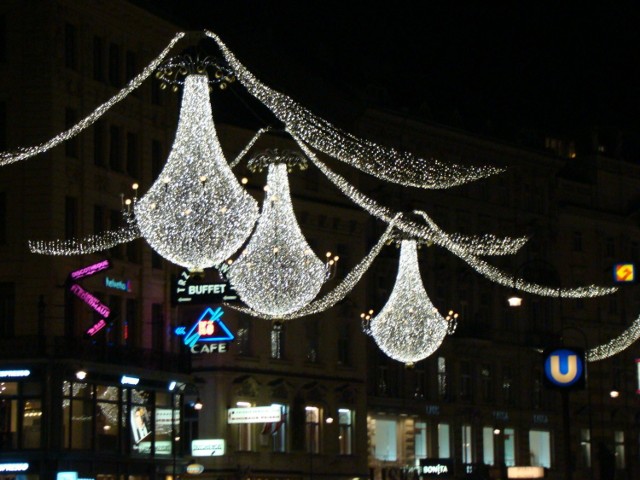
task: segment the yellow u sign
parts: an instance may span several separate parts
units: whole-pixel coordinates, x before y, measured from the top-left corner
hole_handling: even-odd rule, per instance
[[[556,386],[570,386],[582,379],[583,367],[583,361],[577,353],[571,350],[565,349],[559,349],[550,353],[545,360],[545,373],[549,381]]]

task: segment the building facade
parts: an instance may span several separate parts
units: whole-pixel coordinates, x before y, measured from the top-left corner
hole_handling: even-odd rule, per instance
[[[398,249],[387,246],[356,290],[343,302],[319,315],[283,323],[252,318],[210,299],[183,304],[174,299],[183,274],[138,240],[96,254],[67,257],[30,254],[26,241],[80,238],[122,226],[124,203],[135,181],[144,192],[158,175],[170,151],[177,122],[179,96],[151,78],[90,128],[50,151],[0,170],[0,478],[50,479],[65,471],[72,478],[137,478],[141,480],[197,475],[203,479],[305,479],[506,478],[508,467],[542,467],[546,478],[637,478],[640,446],[635,345],[614,357],[588,364],[586,388],[566,395],[544,387],[541,350],[562,344],[588,350],[620,335],[640,313],[633,285],[625,285],[613,296],[580,300],[524,295],[521,308],[510,308],[506,300],[514,288],[490,282],[461,260],[434,246],[419,251],[422,276],[431,300],[440,311],[458,313],[457,328],[431,357],[409,368],[384,356],[362,329],[360,311],[380,311],[391,291],[397,266]],[[364,175],[349,178],[367,194],[398,211],[426,210],[446,232],[531,236],[518,255],[487,258],[490,263],[519,277],[558,288],[588,284],[611,285],[614,264],[638,261],[637,195],[640,173],[636,165],[600,152],[585,156],[551,138],[541,150],[527,149],[378,110],[364,113],[353,130],[379,143],[452,162],[506,166],[504,174],[443,191],[421,191],[380,184]],[[70,127],[116,93],[165,47],[179,28],[127,2],[7,1],[0,8],[0,150],[39,143]],[[385,228],[335,192],[313,168],[290,175],[297,220],[317,255],[330,251],[341,258],[326,289],[334,287],[360,260]],[[183,334],[208,314],[217,315],[231,334],[225,342],[186,346]],[[255,133],[239,126],[218,125],[218,134],[228,159],[239,153]],[[247,178],[246,189],[261,202],[265,178],[240,166],[236,173]],[[72,291],[75,284],[111,310],[106,322]],[[273,134],[262,138],[253,149],[292,148],[292,142]],[[70,274],[107,261],[109,268],[75,280]],[[220,281],[208,272],[190,276],[194,286]],[[224,100],[224,92],[214,92],[213,101]]]

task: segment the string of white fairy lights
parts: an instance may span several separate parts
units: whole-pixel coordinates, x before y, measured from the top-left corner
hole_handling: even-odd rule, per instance
[[[288,129],[318,150],[365,172],[385,180],[407,186],[440,189],[459,185],[500,173],[505,169],[490,166],[474,167],[442,162],[441,160],[420,158],[408,152],[401,152],[391,148],[384,147],[342,131],[323,119],[318,117],[287,96],[268,87],[247,70],[215,33],[205,30],[205,34],[216,42],[227,62],[231,67],[240,83],[246,88],[248,92],[270,109],[278,119],[284,123]]]
[[[564,298],[590,298],[610,294],[616,291],[617,287],[605,287],[590,285],[581,287],[560,289],[544,286],[515,277],[489,264],[474,254],[474,244],[464,246],[456,243],[445,233],[429,217],[424,218],[427,222],[426,227],[401,217],[397,223],[397,228],[410,236],[434,243],[450,251],[466,262],[477,271],[492,281],[504,286],[543,296],[558,296]],[[394,214],[389,208],[380,205],[360,192],[342,176],[332,171],[299,139],[293,133],[289,132],[305,154],[339,190],[359,206],[374,216],[386,222],[390,220]],[[480,242],[481,237],[475,241]]]
[[[155,71],[178,41],[184,37],[185,32],[178,32],[163,51],[146,66],[141,73],[135,77],[121,90],[107,101],[98,107],[86,117],[67,130],[62,132],[49,140],[36,146],[18,148],[13,151],[9,151],[0,153],[0,166],[3,166],[26,159],[45,152],[58,145],[74,137],[97,121],[103,115],[116,104],[125,98],[136,89]]]
[[[136,224],[121,227],[120,229],[107,231],[97,234],[88,236],[82,239],[76,239],[45,241],[42,240],[28,241],[28,248],[32,253],[61,256],[78,255],[94,253],[107,250],[121,244],[135,240],[141,237],[141,233]]]
[[[606,343],[593,348],[589,349],[586,355],[587,361],[592,362],[599,361],[615,355],[625,350],[639,339],[640,339],[640,316],[638,316],[629,327],[618,336]]]
[[[368,253],[343,279],[335,288],[319,299],[317,299],[296,311],[292,313],[284,315],[266,315],[249,308],[244,307],[233,304],[225,304],[225,305],[238,311],[255,317],[270,320],[290,320],[316,314],[332,307],[348,295],[366,272],[377,257],[383,248],[392,239],[392,232],[401,214],[397,214],[391,221],[377,242]]]

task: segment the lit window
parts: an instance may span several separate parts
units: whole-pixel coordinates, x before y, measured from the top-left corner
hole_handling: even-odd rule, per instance
[[[450,428],[449,424],[443,423],[438,424],[438,458],[450,458]]]
[[[551,468],[550,432],[546,431],[541,431],[531,430],[529,433],[530,457],[531,466],[541,466],[547,468]]]
[[[305,434],[307,452],[312,453],[320,453],[320,438],[319,434],[320,422],[320,408],[313,406],[305,406]]]
[[[483,463],[486,465],[494,465],[494,435],[495,435],[493,427],[483,427]]]
[[[239,451],[253,451],[254,424],[247,423],[245,424],[238,424],[238,447],[237,447]],[[236,407],[241,408],[248,408],[253,406],[252,403],[248,402],[239,401],[236,403]]]
[[[342,409],[338,409],[339,438],[339,454],[344,455],[351,455],[352,453],[353,411],[349,409]]]
[[[447,377],[446,361],[444,357],[438,357],[437,361],[438,377],[438,392],[439,398],[443,399],[447,397],[448,388]]]
[[[617,469],[624,469],[626,464],[625,456],[624,433],[623,431],[614,431],[615,451],[615,463]]]
[[[515,466],[515,430],[511,428],[504,428],[504,464],[507,466]]]
[[[397,461],[397,441],[396,424],[395,420],[376,419],[375,423],[374,446],[374,455],[376,459],[386,461]]]
[[[469,464],[473,462],[472,447],[472,430],[471,425],[462,425],[461,430],[461,454],[462,452],[461,460],[463,464]]]
[[[416,466],[419,466],[420,459],[427,458],[427,424],[424,422],[415,422],[415,433],[414,440],[415,450]]]
[[[287,450],[286,440],[287,426],[286,420],[287,418],[288,408],[286,405],[276,404],[271,405],[280,407],[282,416],[280,421],[278,422],[265,423],[263,427],[262,434],[265,435],[270,435],[272,440],[272,450],[275,452],[286,452]]]
[[[587,468],[591,468],[591,437],[589,429],[580,429],[580,466]]]
[[[271,342],[271,355],[270,355],[272,359],[284,359],[284,326],[279,323],[273,323],[270,336]]]

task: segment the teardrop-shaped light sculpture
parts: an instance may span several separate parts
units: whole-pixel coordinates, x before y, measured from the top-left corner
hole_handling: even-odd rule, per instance
[[[370,327],[372,336],[381,350],[390,357],[398,361],[408,364],[412,364],[430,356],[441,344],[448,331],[448,323],[436,309],[429,298],[424,288],[420,274],[417,256],[417,246],[415,240],[402,240],[398,272],[393,290],[387,302],[378,315],[371,319]]]
[[[303,235],[296,220],[290,196],[286,165],[282,163],[269,165],[265,198],[256,228],[243,253],[229,268],[227,275],[242,301],[257,312],[273,315],[285,315],[298,310],[309,303],[315,298],[327,277],[327,270],[323,262],[314,254]]]
[[[240,185],[230,169],[221,149],[213,122],[207,75],[192,75],[186,76],[179,120],[175,139],[165,167],[150,189],[135,205],[135,216],[142,235],[153,249],[171,262],[193,270],[207,268],[222,263],[238,250],[250,234],[258,215],[258,204]]]

